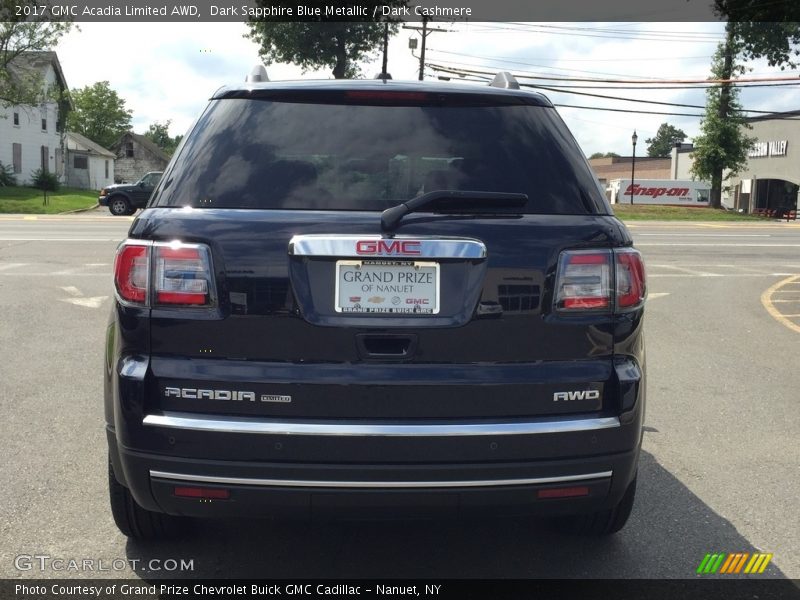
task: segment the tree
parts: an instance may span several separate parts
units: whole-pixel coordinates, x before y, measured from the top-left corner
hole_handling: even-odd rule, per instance
[[[670,155],[672,149],[677,142],[683,142],[687,136],[685,132],[667,123],[662,123],[654,137],[646,139],[648,146],[647,151],[649,157],[666,157]]]
[[[169,135],[169,128],[171,124],[171,120],[167,120],[164,124],[156,121],[150,125],[147,131],[144,135],[167,153],[167,154],[172,155],[183,137],[182,134],[173,138]]]
[[[373,20],[373,11],[376,7],[380,16],[381,6],[400,7],[406,4],[407,0],[388,0],[380,3],[369,1],[361,3],[366,10],[366,16],[350,16],[313,21],[281,21],[266,17],[259,20],[251,19],[249,23],[250,33],[245,35],[260,45],[259,54],[267,65],[277,62],[298,64],[305,72],[312,69],[331,68],[335,79],[360,76],[361,72],[357,63],[366,60],[371,60],[383,45],[384,23]],[[268,10],[282,5],[293,6],[297,3],[256,0],[256,6]],[[318,7],[325,14],[326,2],[312,1],[304,5]],[[392,34],[397,31],[397,23],[391,22],[388,31]],[[283,20],[287,17],[275,17]]]
[[[44,84],[42,72],[35,69],[22,70],[13,68],[12,63],[24,52],[51,50],[63,35],[70,31],[74,24],[67,22],[48,22],[45,16],[23,18],[16,15],[17,7],[38,7],[48,3],[34,0],[0,0],[0,107],[12,105],[33,105],[40,104],[42,100]],[[49,99],[62,100],[55,90],[46,90],[44,96]]]
[[[717,208],[721,207],[721,194],[724,170],[728,170],[727,178],[734,176],[747,164],[748,151],[754,140],[745,134],[745,130],[749,127],[744,118],[738,98],[740,90],[733,86],[722,84],[708,89],[706,93],[706,111],[700,126],[701,135],[694,137],[693,162],[691,170],[693,177],[711,182],[711,206]],[[730,66],[735,46],[722,43],[716,52],[712,66],[712,76],[718,80],[725,71],[738,75],[744,68]]]
[[[588,158],[590,159],[603,158],[620,157],[620,155],[616,153],[612,152],[608,152],[604,153],[600,152],[595,152]]]
[[[132,111],[125,109],[125,101],[112,89],[108,81],[102,81],[73,91],[72,96],[74,107],[67,120],[68,130],[79,133],[99,144],[107,148],[111,147],[131,126]]]
[[[746,133],[737,91],[731,78],[745,71],[740,61],[766,58],[769,66],[796,67],[793,57],[800,55],[800,2],[762,2],[758,0],[715,0],[715,11],[727,19],[724,42],[719,46],[712,65],[712,73],[720,84],[707,92],[706,112],[701,125],[701,136],[695,139],[693,175],[710,180],[712,184],[710,203],[715,208],[721,207],[721,195],[724,170],[730,169],[729,177],[737,173],[745,164],[747,151],[753,141]]]

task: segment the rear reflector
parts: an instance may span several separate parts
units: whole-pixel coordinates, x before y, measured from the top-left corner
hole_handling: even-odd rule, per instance
[[[565,498],[587,496],[589,495],[589,488],[586,486],[578,486],[574,487],[545,489],[537,490],[537,497],[540,499]]]
[[[213,499],[230,499],[230,493],[229,489],[193,487],[179,487],[177,485],[174,489],[174,495],[178,497]]]

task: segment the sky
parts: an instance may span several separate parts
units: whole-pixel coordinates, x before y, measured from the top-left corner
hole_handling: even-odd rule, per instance
[[[712,55],[723,36],[723,23],[450,23],[444,22],[431,25],[447,31],[429,34],[425,61],[450,69],[492,72],[506,70],[515,74],[573,78],[602,78],[636,80],[703,79],[709,76]],[[72,90],[107,79],[133,112],[133,130],[142,133],[153,121],[171,121],[170,135],[185,134],[215,90],[225,84],[241,82],[253,66],[260,63],[257,44],[244,37],[248,30],[244,23],[80,23],[80,28],[63,37],[56,49],[68,84]],[[700,117],[627,113],[593,110],[603,108],[669,112],[702,115],[702,109],[611,100],[543,90],[554,103],[593,108],[557,108],[587,156],[599,151],[630,155],[632,131],[638,132],[637,157],[646,153],[646,139],[655,135],[661,123],[667,122],[683,130],[690,139],[699,133]],[[744,109],[778,111],[800,109],[800,85],[745,88],[739,96]],[[662,86],[654,89],[583,89],[575,91],[634,99],[703,106],[706,100],[703,89],[666,89]],[[416,31],[400,29],[389,43],[389,71],[395,79],[417,79],[419,63],[409,48],[409,38],[418,38]],[[304,72],[294,64],[276,64],[266,67],[271,80],[332,78],[329,70]],[[750,77],[792,77],[800,84],[800,72],[769,67],[763,60],[748,64]],[[544,85],[610,85],[594,83],[520,78],[520,82]],[[381,59],[377,54],[374,61],[360,65],[365,76],[372,77],[380,71]],[[426,68],[426,80],[450,74]],[[486,76],[473,73],[462,80]]]

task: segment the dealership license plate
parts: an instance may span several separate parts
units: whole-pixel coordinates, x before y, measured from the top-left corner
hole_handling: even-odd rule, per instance
[[[363,314],[414,314],[418,315],[439,314],[439,291],[440,287],[439,264],[434,262],[405,261],[359,260],[342,260],[336,262],[336,275],[335,308],[337,312]]]

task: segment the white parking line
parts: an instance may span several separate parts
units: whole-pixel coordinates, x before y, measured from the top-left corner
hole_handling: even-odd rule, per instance
[[[723,234],[701,233],[676,233],[637,233],[636,237],[652,236],[671,237],[709,237],[713,238],[736,237],[734,238],[743,237],[772,237],[771,234]]]
[[[650,266],[657,268],[671,269],[690,274],[695,275],[707,277],[713,277],[722,276],[721,274],[713,273],[705,271],[701,271],[679,266],[659,263]]]
[[[22,267],[27,265],[27,263],[6,263],[8,264],[4,264],[0,265],[0,271],[3,271],[16,268]]]

